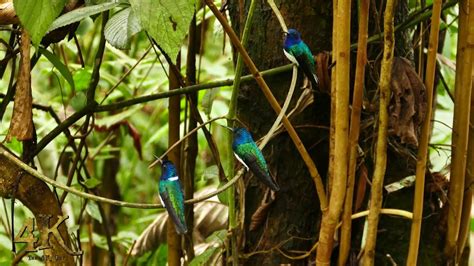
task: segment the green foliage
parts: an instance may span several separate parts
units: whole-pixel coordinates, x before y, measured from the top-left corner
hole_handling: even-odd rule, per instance
[[[155,39],[158,43],[170,57],[174,61],[182,44],[183,40],[187,33],[195,8],[195,0],[186,0],[160,1],[158,5],[156,0],[129,0],[133,10],[137,15],[143,28],[148,31],[151,37]]]
[[[131,38],[136,34],[142,30],[141,26],[135,14],[131,8],[126,8],[121,11],[115,14],[107,23],[104,34],[107,41],[113,46],[119,49],[129,49],[130,45]]]
[[[88,6],[76,9],[61,16],[56,19],[51,25],[48,30],[49,33],[54,30],[80,21],[86,18],[100,13],[111,9],[118,6],[119,2],[107,2],[105,3]]]
[[[26,28],[30,35],[33,43],[38,46],[51,24],[54,20],[61,12],[63,8],[66,3],[66,0],[13,0],[16,13],[19,18],[21,22],[22,26]]]

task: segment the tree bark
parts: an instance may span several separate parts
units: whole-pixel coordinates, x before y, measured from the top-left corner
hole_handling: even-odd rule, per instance
[[[245,227],[246,239],[243,252],[247,253],[258,250],[269,250],[286,240],[280,250],[309,250],[316,240],[321,214],[317,197],[311,177],[295,147],[285,132],[275,137],[263,151],[264,155],[268,162],[272,173],[281,187],[281,191],[276,194],[276,199],[268,211],[266,220],[254,232]],[[317,1],[276,1],[277,5],[290,28],[296,28],[302,33],[302,37],[314,53],[331,48],[330,38],[332,27],[330,23],[332,14],[332,3]],[[265,0],[257,4],[248,47],[248,51],[258,68],[262,70],[289,63],[282,51],[283,33],[276,18]],[[255,83],[241,85],[238,101],[238,116],[249,128],[255,139],[262,137],[270,128],[277,117]],[[326,175],[328,159],[328,129],[304,127],[297,131],[316,164],[322,177]],[[314,104],[292,121],[293,125],[321,125],[328,126],[329,118],[329,96],[319,93]],[[249,225],[251,217],[259,206],[263,196],[264,188],[252,177],[245,193],[245,226]],[[251,256],[244,263],[251,265],[276,265],[280,263],[296,263],[281,255],[275,248],[268,253]],[[290,84],[291,78],[290,73],[266,79],[275,96],[282,106]],[[240,11],[238,1],[231,1],[229,8],[235,32],[240,32]],[[301,92],[297,90],[289,110],[293,107]],[[250,179],[250,174],[246,174],[245,180]],[[297,261],[296,264],[304,264],[304,261]],[[318,25],[318,27],[310,27],[306,25]],[[249,3],[247,0],[246,11]],[[301,86],[301,82],[296,86]]]

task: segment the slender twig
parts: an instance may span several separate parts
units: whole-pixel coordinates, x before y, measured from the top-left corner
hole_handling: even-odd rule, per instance
[[[34,153],[36,155],[54,139],[63,132],[70,126],[88,114],[109,111],[114,111],[138,104],[165,98],[175,95],[185,94],[201,90],[224,86],[232,84],[232,79],[228,79],[226,80],[213,82],[189,86],[174,90],[140,97],[111,104],[97,106],[94,104],[89,104],[80,110],[70,116],[55,128],[47,134],[44,138],[40,140]],[[293,65],[287,65],[278,67],[262,72],[262,74],[269,75],[276,75],[290,70]],[[247,82],[253,80],[252,75],[242,76],[242,80]]]
[[[374,265],[375,248],[377,236],[377,230],[379,219],[379,215],[382,204],[383,182],[386,169],[387,155],[387,142],[388,120],[388,106],[390,98],[390,90],[391,74],[394,50],[394,30],[393,26],[394,8],[394,0],[387,0],[384,16],[384,32],[386,32],[384,39],[384,50],[379,84],[380,92],[380,96],[378,132],[376,147],[376,154],[374,174],[372,180],[370,207],[370,212],[368,216],[368,221],[367,234],[363,261],[363,265]]]
[[[113,91],[124,81],[126,77],[128,77],[131,72],[137,67],[148,54],[150,51],[152,47],[150,46],[145,52],[136,62],[133,66],[126,71],[115,84],[106,92],[104,97],[101,101],[100,104],[102,104]]]
[[[369,5],[369,0],[360,0],[358,43],[356,69],[350,125],[349,142],[349,157],[348,176],[344,208],[342,218],[342,226],[338,266],[346,265],[351,245],[351,230],[352,220],[350,219],[352,212],[354,187],[355,183],[355,178],[358,155],[358,142],[360,130],[360,124],[362,103],[364,87],[365,70],[367,59],[367,35],[368,27]]]
[[[438,47],[438,43],[440,20],[442,0],[435,0],[433,3],[433,11],[431,21],[430,35],[429,39],[425,81],[427,107],[422,127],[421,135],[418,150],[416,170],[415,193],[413,203],[413,216],[408,254],[407,261],[407,265],[416,265],[418,256],[420,236],[421,232],[422,218],[426,168],[428,153],[428,146],[431,133],[431,122],[434,88],[436,64],[436,59]]]
[[[134,203],[116,200],[111,199],[90,194],[65,185],[46,176],[35,169],[31,167],[24,163],[9,152],[4,148],[0,146],[0,156],[3,156],[10,161],[29,174],[55,187],[66,191],[80,197],[98,202],[105,203],[117,206],[124,207],[142,209],[152,209],[163,208],[162,204],[148,204]],[[185,204],[195,204],[206,200],[212,197],[221,193],[226,190],[234,184],[243,174],[243,168],[232,179],[219,188],[212,192],[206,195],[189,200],[185,201]]]
[[[175,95],[186,94],[202,90],[225,86],[232,85],[233,83],[233,79],[225,79],[227,80],[216,81],[208,83],[193,85],[170,91],[163,92],[139,97],[133,98],[135,99],[126,100],[111,104],[98,106],[95,110],[95,112],[113,111],[138,104],[140,103],[144,103],[156,100],[170,97]],[[290,71],[293,65],[289,64],[284,66],[279,67],[269,70],[261,72],[262,76],[278,75],[284,72]],[[247,75],[242,77],[241,82],[248,82],[253,80],[253,75]]]
[[[219,11],[212,0],[205,0],[205,2],[220,22],[236,49],[242,56],[243,60],[249,69],[263,93],[274,110],[278,115],[281,111],[281,108],[273,94],[245,49],[240,42],[237,36],[223,15]],[[320,203],[321,210],[325,212],[327,208],[327,199],[323,183],[315,164],[311,157],[308,153],[297,133],[286,116],[283,116],[283,123],[292,140],[303,159],[307,167],[314,182]]]

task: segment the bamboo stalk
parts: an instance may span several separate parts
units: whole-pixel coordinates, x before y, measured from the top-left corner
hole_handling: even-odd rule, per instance
[[[328,214],[323,216],[319,238],[319,244],[317,250],[316,265],[329,265],[333,246],[335,230],[341,214],[345,197],[347,176],[348,158],[347,154],[349,126],[349,109],[350,47],[350,34],[351,0],[339,0],[337,6],[337,15],[338,29],[336,33],[337,54],[336,55],[336,70],[337,74],[336,83],[336,94],[331,96],[336,97],[335,112],[335,142],[334,146],[333,179]]]
[[[212,0],[204,0],[219,21],[228,35],[232,43],[240,54],[241,54],[244,62],[249,69],[271,106],[278,115],[281,111],[281,108],[262,76],[245,49],[240,42],[239,39],[223,15],[219,11]],[[323,212],[325,212],[327,207],[327,201],[323,183],[315,164],[306,149],[291,123],[285,114],[283,117],[283,124],[288,132],[289,135],[305,163],[315,184],[316,189],[320,203],[320,207]]]
[[[228,208],[229,216],[229,229],[232,233],[230,239],[231,243],[230,243],[232,262],[233,265],[238,265],[239,260],[237,237],[233,232],[237,227],[237,214],[235,198],[235,186],[231,186],[227,192],[228,203],[229,209]],[[237,58],[237,61],[235,69],[235,74],[231,98],[229,106],[227,125],[230,127],[234,127],[234,121],[236,117],[237,102],[243,68],[243,60],[240,53]],[[235,175],[232,144],[233,141],[232,132],[226,130],[227,136],[227,164],[226,168],[227,176],[229,180]],[[247,45],[250,30],[256,5],[256,1],[252,0],[249,9],[242,35],[242,47]]]
[[[472,82],[471,89],[471,101],[469,136],[468,142],[467,161],[466,169],[465,174],[465,183],[466,191],[465,189],[462,205],[462,209],[460,226],[460,230],[458,239],[457,244],[460,257],[464,252],[470,232],[472,202],[473,192],[472,184],[474,181],[474,119],[474,93],[472,93],[472,90],[474,90],[474,82]],[[471,70],[473,70],[472,79],[474,79],[474,64]]]
[[[334,158],[335,136],[335,119],[336,93],[336,75],[337,77],[336,67],[332,67],[331,72],[331,89],[330,93],[331,97],[330,121],[329,136],[329,157],[327,189],[329,198],[332,190],[332,185],[334,174]],[[334,66],[336,62],[337,48],[337,40],[336,36],[338,25],[335,21],[337,21],[337,8],[338,0],[333,0],[333,17],[332,40],[332,54],[331,60]]]
[[[413,216],[407,262],[407,265],[416,265],[417,261],[421,231],[424,193],[426,167],[428,152],[428,148],[431,132],[431,127],[432,107],[436,66],[436,59],[438,47],[438,43],[441,11],[442,4],[442,0],[435,0],[433,3],[433,10],[431,20],[430,36],[429,39],[425,81],[427,109],[422,127],[421,136],[418,149],[416,172],[415,191],[413,207]]]
[[[168,255],[168,265],[173,266],[181,265],[180,260],[182,252],[181,247],[181,237],[177,233],[174,224],[170,216],[167,222],[167,233]],[[169,116],[169,126],[168,145],[170,146],[179,141],[180,125],[180,95],[169,97],[169,104],[168,108]],[[173,150],[169,154],[169,159],[173,162],[180,173],[181,173],[180,162],[180,151],[179,147]],[[169,85],[169,89],[171,90],[179,88],[178,78],[170,68]],[[179,62],[180,52],[178,58],[176,65],[179,69]]]
[[[342,218],[341,237],[338,265],[345,266],[349,254],[351,243],[351,229],[352,221],[351,217],[352,213],[353,197],[356,169],[358,154],[358,142],[360,130],[360,120],[364,87],[365,69],[367,58],[367,49],[369,6],[369,0],[361,0],[360,3],[358,43],[357,57],[355,78],[350,126],[349,141],[349,160],[348,177],[346,193]]]
[[[384,48],[379,85],[380,93],[380,100],[377,143],[376,150],[376,158],[374,174],[372,180],[372,185],[370,205],[368,218],[368,224],[365,250],[363,258],[363,265],[373,265],[374,261],[375,249],[379,216],[382,203],[383,184],[386,167],[387,155],[387,142],[388,120],[388,106],[390,98],[390,92],[391,74],[394,50],[394,24],[393,20],[394,14],[394,0],[387,0],[384,16],[384,44]]]
[[[471,69],[472,65],[471,58],[471,54],[468,50],[469,22],[469,0],[461,0],[459,3],[459,26],[458,41],[456,61],[457,69],[455,79],[455,98],[452,141],[452,156],[451,165],[450,184],[448,194],[448,207],[447,230],[445,245],[444,250],[446,256],[452,258],[457,250],[457,244],[459,233],[462,209],[462,203],[464,195],[464,191],[466,164],[466,157],[468,138],[468,133],[470,116],[471,80]]]

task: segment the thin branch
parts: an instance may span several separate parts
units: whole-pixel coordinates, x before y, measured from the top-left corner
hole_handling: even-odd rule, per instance
[[[45,182],[50,185],[68,192],[80,197],[98,202],[105,203],[117,206],[130,208],[143,209],[152,209],[163,208],[162,204],[148,204],[134,203],[116,200],[111,199],[94,195],[69,187],[50,178],[39,172],[35,169],[29,166],[17,158],[9,152],[2,146],[0,146],[0,156],[3,156],[10,161],[22,169],[29,174]],[[233,179],[226,183],[222,186],[214,191],[206,195],[200,197],[185,201],[185,204],[195,204],[206,200],[221,193],[226,190],[239,180],[238,179],[243,176],[243,169],[235,175]]]
[[[367,235],[363,260],[363,265],[374,265],[375,248],[377,236],[377,230],[379,219],[379,215],[382,204],[383,182],[386,169],[387,157],[387,142],[388,120],[388,108],[390,97],[390,92],[391,74],[394,50],[394,30],[393,26],[394,10],[394,0],[387,0],[384,17],[384,30],[387,34],[384,37],[384,49],[381,70],[379,85],[380,91],[380,100],[378,130],[378,134],[376,148],[375,168],[372,182],[370,206],[370,212],[368,216],[368,222]]]

